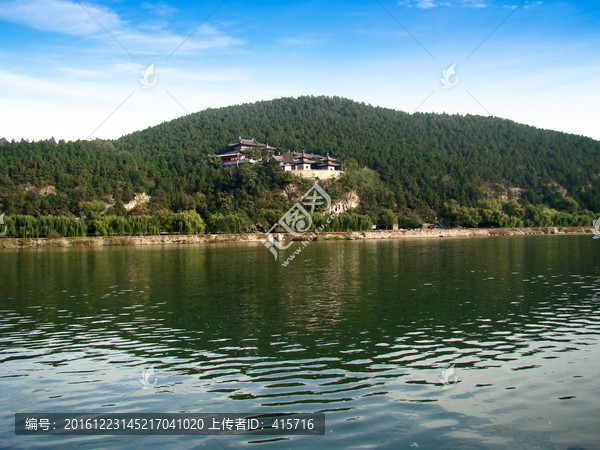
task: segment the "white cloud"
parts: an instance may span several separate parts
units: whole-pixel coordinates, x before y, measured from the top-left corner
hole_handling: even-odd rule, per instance
[[[526,9],[529,9],[537,7],[542,5],[544,3],[541,1],[536,1],[532,2],[530,1],[526,1],[520,4],[509,4],[503,5],[503,8],[510,9],[514,10],[520,7],[522,7]]]
[[[296,46],[304,46],[318,44],[323,42],[317,39],[305,37],[289,37],[287,38],[283,38],[278,41],[283,45]]]
[[[409,8],[430,9],[441,7],[461,7],[478,9],[492,7],[501,7],[507,9],[516,9],[522,6],[527,9],[533,8],[543,4],[542,0],[534,1],[526,1],[520,4],[507,4],[499,5],[498,2],[494,3],[494,0],[400,0],[398,4]]]
[[[462,6],[472,8],[477,8],[475,9],[481,8],[485,8],[489,6],[485,1],[481,0],[463,0],[462,5]]]
[[[12,97],[25,98],[38,96],[57,96],[70,97],[74,96],[86,99],[101,99],[106,98],[107,91],[103,90],[99,86],[84,82],[61,81],[57,81],[39,78],[27,75],[17,74],[0,70],[0,87],[2,87],[2,91],[6,97]]]
[[[10,139],[44,139],[54,135],[57,139],[85,139],[89,136],[105,138],[117,138],[124,134],[182,116],[188,111],[192,112],[209,107],[217,107],[269,98],[280,92],[268,85],[262,86],[254,83],[247,72],[235,73],[208,68],[194,69],[156,65],[157,81],[155,86],[143,90],[139,80],[143,65],[126,61],[122,63],[81,71],[61,67],[56,72],[67,75],[53,79],[12,72],[0,69],[0,121],[2,125],[0,135]]]
[[[479,8],[485,8],[491,6],[484,0],[455,0],[451,1],[443,0],[401,0],[398,5],[409,7],[414,7],[422,9],[431,9],[439,7],[449,7],[453,6],[456,7]]]
[[[540,6],[544,3],[541,1],[537,1],[533,2],[526,2],[525,4],[525,8],[528,9],[533,8],[539,6]]]
[[[71,35],[87,37],[99,35],[106,32],[101,28],[114,29],[126,27],[118,15],[104,8],[90,5],[79,5],[72,2],[61,0],[18,0],[4,2],[0,11],[0,18],[6,21],[12,22],[42,30]]]
[[[148,10],[159,16],[167,17],[173,15],[177,10],[177,9],[163,2],[159,2],[153,3],[143,2],[140,6],[143,8]]]
[[[435,8],[441,6],[450,6],[449,3],[436,0],[403,0],[398,3],[402,6],[412,7],[416,7],[422,9],[430,9]]]
[[[50,137],[73,139],[93,137],[113,138],[193,112],[209,107],[217,107],[285,96],[294,96],[312,93],[343,96],[385,107],[391,107],[411,112],[427,98],[419,110],[425,112],[487,114],[467,93],[466,89],[493,115],[539,126],[600,138],[595,111],[600,94],[597,84],[598,65],[576,66],[565,72],[562,66],[554,72],[545,71],[542,81],[536,71],[524,76],[517,62],[508,64],[506,70],[490,72],[486,61],[469,68],[461,67],[459,84],[455,89],[443,90],[439,80],[441,73],[433,62],[431,77],[420,72],[402,71],[408,62],[395,60],[375,67],[365,65],[357,67],[355,71],[347,70],[354,62],[340,68],[346,77],[323,77],[320,71],[307,68],[285,68],[281,71],[257,67],[241,72],[223,71],[218,68],[200,65],[196,67],[167,66],[156,62],[157,84],[143,91],[138,80],[143,65],[127,60],[106,67],[99,65],[97,73],[91,67],[87,73],[77,73],[52,80],[0,70],[0,109],[1,137],[14,138],[44,139]],[[364,79],[372,80],[366,88]],[[434,88],[436,94],[427,97]]]
[[[224,34],[212,26],[205,24],[199,27],[192,36],[179,35],[160,28],[153,31],[143,31],[132,26],[117,14],[107,8],[68,0],[12,0],[2,4],[0,11],[0,19],[40,30],[115,43],[114,41],[131,53],[149,54],[156,53],[169,54],[180,46],[178,52],[188,52],[216,48],[221,49],[241,44],[243,42]],[[168,15],[173,12],[161,3],[154,10]]]

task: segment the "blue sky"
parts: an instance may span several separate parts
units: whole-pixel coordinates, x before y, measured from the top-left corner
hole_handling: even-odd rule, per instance
[[[256,1],[146,1],[0,0],[0,135],[12,139],[65,139],[112,138],[203,109],[289,96],[310,95],[336,95],[404,111],[439,112],[497,116],[540,127],[600,138],[600,1],[513,0],[474,0]]]

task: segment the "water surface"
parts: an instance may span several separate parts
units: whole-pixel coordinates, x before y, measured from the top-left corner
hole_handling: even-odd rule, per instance
[[[400,448],[442,446],[448,448],[562,448],[600,445],[600,362],[600,270],[597,265],[600,243],[589,236],[507,237],[425,241],[333,241],[312,243],[285,268],[261,245],[214,245],[177,247],[21,250],[0,252],[0,400],[3,406],[0,422],[0,447],[122,446],[231,448],[250,443],[289,448],[363,447]],[[37,438],[13,435],[15,412],[194,412],[231,413],[326,412],[326,436],[288,436],[261,438],[250,436],[114,436]],[[153,365],[159,380],[154,388],[144,390],[140,380],[143,370]],[[453,365],[459,382],[443,384],[442,371]]]

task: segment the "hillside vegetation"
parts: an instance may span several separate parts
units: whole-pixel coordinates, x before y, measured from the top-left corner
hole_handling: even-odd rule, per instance
[[[413,226],[422,221],[433,221],[435,214],[455,226],[519,226],[553,224],[588,224],[600,208],[600,142],[588,138],[538,129],[497,118],[400,112],[339,98],[302,96],[201,111],[115,140],[12,142],[0,139],[0,211],[26,222],[49,216],[84,216],[90,220],[86,231],[93,234],[135,232],[128,224],[137,215],[138,228],[153,232],[189,229],[176,213],[196,213],[191,230],[247,230],[269,228],[293,203],[294,195],[284,195],[291,184],[301,191],[310,184],[284,172],[272,161],[230,170],[222,170],[218,161],[208,155],[220,152],[239,136],[254,138],[282,149],[329,154],[339,159],[349,175],[326,187],[335,199],[352,190],[358,193],[361,203],[355,214],[369,216],[372,222],[386,225],[399,217],[401,225]],[[139,192],[147,192],[153,199],[127,213],[123,206]],[[78,234],[86,232],[74,224]]]

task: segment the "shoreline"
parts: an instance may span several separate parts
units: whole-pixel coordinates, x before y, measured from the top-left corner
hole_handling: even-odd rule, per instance
[[[266,238],[267,233],[248,233],[244,234],[219,234],[185,235],[120,236],[100,237],[42,238],[0,238],[0,249],[37,248],[92,247],[115,246],[174,245],[183,245],[248,242],[259,243]],[[591,233],[591,227],[536,227],[534,228],[486,228],[464,229],[416,229],[382,230],[343,232],[323,232],[319,234],[316,240],[371,240],[394,239],[427,239],[532,235],[565,234],[584,234]],[[282,242],[309,240],[310,233],[294,238],[291,234],[279,233],[271,234]]]

